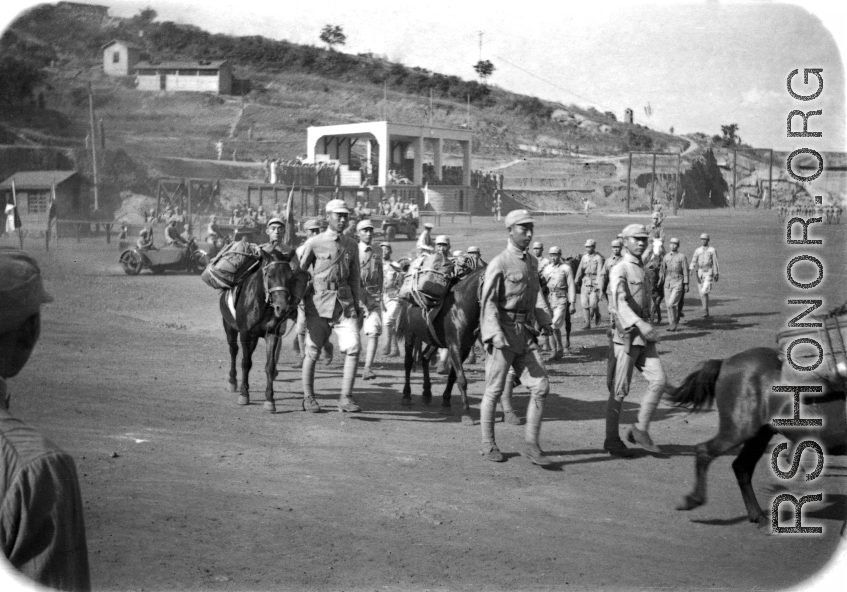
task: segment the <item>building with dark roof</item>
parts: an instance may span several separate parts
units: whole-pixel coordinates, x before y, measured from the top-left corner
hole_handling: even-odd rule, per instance
[[[165,61],[154,64],[148,61],[137,62],[135,68],[137,90],[145,91],[174,91],[211,92],[221,94],[231,94],[232,86],[232,71],[230,63],[226,60],[214,60],[210,61]]]
[[[40,171],[24,171],[16,173],[0,183],[0,198],[3,204],[13,203],[12,182],[14,180],[16,202],[23,227],[46,228],[52,187],[56,187],[56,213],[59,218],[88,218],[88,204],[83,201],[81,194],[81,177],[76,171],[42,170]]]

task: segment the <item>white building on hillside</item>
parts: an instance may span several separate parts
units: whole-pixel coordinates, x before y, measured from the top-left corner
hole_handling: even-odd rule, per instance
[[[103,70],[106,75],[113,76],[127,76],[133,74],[136,64],[140,61],[141,57],[142,48],[138,45],[132,42],[117,40],[113,40],[102,46],[103,56]]]
[[[145,61],[139,62],[135,68],[137,90],[145,91],[171,91],[212,92],[220,94],[231,94],[232,86],[232,72],[230,64],[227,60],[216,60],[212,61],[168,61],[155,64]]]

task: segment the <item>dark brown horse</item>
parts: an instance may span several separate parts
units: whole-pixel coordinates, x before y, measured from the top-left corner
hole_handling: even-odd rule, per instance
[[[231,392],[238,392],[236,361],[240,340],[242,351],[242,379],[238,404],[249,405],[249,373],[252,367],[252,355],[260,338],[265,338],[267,349],[265,370],[267,381],[264,406],[267,411],[275,412],[273,381],[276,376],[276,364],[279,354],[280,332],[286,320],[296,315],[297,305],[304,293],[308,282],[308,274],[300,270],[292,271],[289,264],[290,256],[274,250],[270,255],[262,250],[260,264],[241,282],[235,305],[234,318],[227,302],[227,292],[222,292],[219,304],[231,357],[231,366],[228,380]]]
[[[479,291],[485,267],[475,270],[452,285],[445,298],[442,307],[432,322],[436,337],[449,351],[450,369],[442,398],[441,411],[450,415],[452,387],[457,383],[462,399],[462,424],[473,425],[467,395],[467,381],[462,364],[469,354],[477,338],[476,334],[480,321]],[[396,329],[398,340],[403,339],[405,343],[405,384],[401,401],[402,405],[411,406],[410,375],[418,349],[416,345],[421,342],[429,347],[420,352],[421,363],[424,377],[422,400],[424,404],[430,404],[432,396],[428,356],[432,354],[439,346],[431,336],[421,308],[409,304],[401,314]]]
[[[762,528],[771,522],[764,514],[753,491],[751,479],[756,465],[774,434],[779,433],[795,442],[811,437],[831,453],[842,453],[847,433],[847,417],[845,413],[845,397],[842,384],[826,382],[821,394],[803,394],[800,418],[823,418],[823,427],[804,428],[790,427],[775,428],[770,421],[775,418],[794,418],[792,393],[774,393],[772,387],[780,384],[783,364],[777,349],[754,348],[721,360],[708,360],[696,371],[690,374],[669,398],[676,405],[697,411],[716,402],[719,419],[718,435],[696,447],[695,473],[696,479],[693,491],[685,497],[677,510],[690,510],[706,503],[706,473],[713,459],[741,445],[742,449],[732,465],[746,508],[749,520]]]

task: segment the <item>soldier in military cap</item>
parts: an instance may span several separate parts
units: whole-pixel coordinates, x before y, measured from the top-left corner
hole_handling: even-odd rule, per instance
[[[615,357],[615,370],[613,386],[607,403],[606,430],[604,449],[614,456],[630,457],[634,454],[621,440],[619,434],[619,419],[622,402],[629,392],[633,368],[637,368],[646,380],[648,387],[641,401],[637,422],[629,430],[627,439],[652,452],[661,452],[649,436],[649,424],[666,384],[665,374],[657,350],[658,335],[651,323],[651,287],[641,259],[649,238],[649,233],[643,225],[631,224],[624,229],[626,251],[621,260],[610,269],[610,289],[614,323],[613,332],[613,353]]]
[[[536,332],[532,326],[536,320],[544,332],[549,333],[552,320],[552,314],[541,292],[536,258],[525,252],[531,241],[534,229],[534,220],[527,210],[514,210],[506,216],[504,223],[510,237],[506,249],[492,260],[486,268],[481,295],[481,338],[487,349],[486,370],[486,388],[480,408],[483,453],[488,460],[499,462],[504,459],[494,439],[494,418],[497,401],[501,396],[511,367],[530,392],[524,443],[519,452],[536,464],[545,465],[550,462],[543,454],[538,443],[545,398],[549,390],[548,376],[536,344]]]
[[[468,259],[468,266],[474,269],[478,269],[487,265],[487,263],[482,260],[480,250],[478,246],[470,246],[467,251]]]
[[[573,272],[569,264],[563,260],[561,248],[553,245],[549,250],[551,261],[544,269],[542,273],[549,291],[548,301],[553,314],[552,324],[554,347],[554,354],[550,359],[555,361],[562,360],[564,351],[570,350],[569,336],[571,325],[571,315],[575,313],[576,292]],[[565,334],[564,343],[561,329],[565,325]]]
[[[534,255],[538,261],[538,269],[540,274],[543,274],[544,268],[552,262],[552,258],[545,257],[544,252],[544,244],[539,241],[535,241],[532,245],[532,251]]]
[[[370,220],[362,220],[357,225],[357,231],[359,239],[359,254],[361,289],[361,307],[365,315],[363,322],[364,331],[367,338],[365,365],[363,375],[363,380],[371,380],[377,377],[371,368],[377,351],[379,337],[382,332],[383,261],[380,253],[375,252],[371,245],[373,238],[374,226]]]
[[[611,243],[612,251],[612,255],[605,260],[603,268],[603,292],[606,298],[610,316],[609,320],[611,325],[612,321],[611,315],[612,313],[612,307],[610,291],[610,272],[612,267],[622,259],[621,250],[622,252],[623,243],[622,239],[616,238]]]
[[[356,241],[344,235],[349,219],[349,211],[343,200],[330,200],[325,209],[329,226],[325,232],[308,239],[304,244],[302,267],[306,270],[312,269],[312,288],[304,297],[307,329],[306,350],[302,374],[304,394],[303,408],[315,413],[321,409],[314,397],[314,378],[315,366],[320,350],[334,331],[338,339],[339,350],[345,357],[343,382],[338,407],[340,411],[353,412],[362,411],[352,397],[360,353],[359,320],[362,316],[359,251]]]
[[[544,274],[544,270],[550,263],[551,259],[544,256],[544,247],[543,243],[539,241],[532,242],[531,250],[538,262],[538,270],[541,288],[545,298],[548,294],[547,280]],[[542,335],[538,337],[539,346],[543,352],[555,351],[555,347],[551,345],[553,338],[551,333],[551,336]]]
[[[296,328],[297,342],[297,350],[300,354],[301,361],[294,364],[298,367],[301,367],[302,361],[306,354],[306,349],[305,342],[307,333],[305,307],[305,303],[302,300],[298,305],[298,314]],[[320,221],[316,219],[310,219],[303,224],[303,228],[306,233],[306,239],[316,236],[321,232],[322,226]],[[328,338],[322,350],[325,358],[325,364],[329,365],[333,359],[334,351],[334,346]],[[302,258],[303,250],[304,252],[305,242],[295,249],[295,251],[298,261]]]
[[[689,286],[689,266],[687,258],[679,252],[680,240],[675,237],[670,239],[670,251],[662,260],[662,274],[665,279],[664,286],[665,301],[668,312],[670,326],[668,331],[676,331],[679,323],[679,304],[683,297],[683,294],[688,292]]]
[[[584,316],[584,329],[590,329],[592,318],[598,326],[600,322],[599,300],[602,287],[602,273],[605,259],[596,250],[596,240],[588,239],[585,244],[586,253],[581,258],[576,274],[576,283],[581,285],[580,298]]]
[[[396,328],[402,308],[398,296],[404,277],[402,266],[397,262],[391,261],[392,247],[388,242],[381,243],[383,259],[383,291],[382,299],[384,314],[384,319],[387,336],[383,354],[390,357],[398,357],[400,354],[395,333]]]
[[[434,227],[432,223],[426,222],[428,223],[424,223],[423,228],[417,240],[416,247],[420,255],[423,247],[433,247],[431,232]]]
[[[712,281],[717,282],[719,279],[719,270],[718,261],[715,249],[709,245],[710,237],[706,232],[700,235],[702,246],[697,248],[694,253],[690,265],[690,270],[695,272],[703,311],[705,317],[709,317],[709,296],[711,289]]]
[[[39,267],[33,259],[18,249],[0,248],[0,500],[0,547],[11,565],[35,582],[52,589],[87,591],[91,589],[88,555],[79,479],[73,458],[9,412],[10,396],[5,381],[16,376],[26,364],[39,339],[41,327],[40,306],[53,300],[43,287]]]

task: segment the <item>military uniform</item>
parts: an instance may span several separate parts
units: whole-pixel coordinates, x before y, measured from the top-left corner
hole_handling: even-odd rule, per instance
[[[662,262],[662,273],[664,278],[664,293],[665,301],[671,326],[671,330],[675,330],[679,321],[679,306],[689,282],[689,267],[687,257],[678,251],[666,254]]]
[[[481,339],[487,348],[486,371],[486,387],[481,406],[481,420],[482,438],[487,454],[496,453],[501,460],[494,438],[494,417],[497,401],[503,392],[511,368],[530,391],[531,399],[528,407],[525,441],[537,447],[545,398],[549,390],[548,376],[537,346],[533,324],[536,320],[544,328],[552,323],[552,315],[541,293],[536,258],[517,248],[510,241],[505,250],[493,259],[486,268],[481,295]],[[510,212],[506,217],[506,226],[533,222],[527,211]],[[504,345],[501,349],[494,346],[494,337],[503,338]]]
[[[422,247],[427,247],[432,248],[434,247],[431,234],[431,227],[425,226],[424,232],[422,231],[417,240],[416,247],[420,255]]]
[[[559,263],[551,262],[543,269],[541,273],[545,280],[549,291],[548,296],[549,305],[552,311],[552,327],[554,332],[555,348],[554,359],[561,358],[562,351],[570,348],[569,335],[571,328],[571,308],[575,306],[576,295],[573,271],[568,263],[560,259]],[[561,327],[565,325],[565,337],[564,342],[561,333]]]
[[[313,409],[316,404],[313,391],[314,365],[320,350],[334,331],[338,339],[339,351],[345,355],[344,377],[339,405],[343,409],[349,406],[350,410],[360,410],[352,401],[352,394],[361,346],[358,317],[361,294],[359,253],[358,242],[337,232],[330,227],[322,233],[307,240],[303,245],[302,266],[305,270],[312,269],[312,286],[304,298],[307,331],[306,346],[306,357],[303,368],[304,406]],[[327,204],[327,212],[338,211],[349,213],[342,200],[333,200]]]
[[[651,295],[652,285],[640,259],[627,250],[620,261],[610,269],[610,281],[611,303],[614,313],[613,343],[615,362],[614,380],[609,406],[614,413],[607,413],[606,449],[611,441],[620,441],[618,433],[618,420],[622,401],[629,393],[633,368],[637,368],[648,383],[647,391],[642,398],[636,424],[630,429],[629,440],[638,442],[647,449],[659,450],[649,441],[650,446],[645,446],[641,441],[645,436],[649,440],[648,430],[650,421],[666,384],[666,380],[655,342],[647,341],[638,328],[639,321],[650,325],[652,300]],[[629,225],[624,232],[624,236],[648,237],[643,225]]]
[[[712,281],[716,279],[719,275],[719,270],[717,257],[715,249],[710,246],[699,246],[694,253],[690,265],[690,270],[695,271],[698,281],[698,288],[702,303],[703,308],[707,317],[709,313],[708,308],[708,300],[711,289]]]
[[[384,352],[386,355],[399,356],[399,349],[396,341],[395,332],[399,316],[402,310],[401,304],[398,295],[404,279],[404,274],[399,264],[389,261],[383,263],[383,288],[382,297],[385,314],[384,315],[385,325],[388,336],[388,341]]]
[[[576,275],[576,282],[581,284],[580,299],[584,314],[585,327],[590,329],[592,314],[596,316],[596,324],[600,322],[599,301],[600,294],[602,287],[602,277],[604,258],[597,252],[591,254],[587,253],[582,256]]]
[[[613,254],[606,259],[603,266],[603,288],[607,301],[610,325],[612,322],[612,303],[610,277],[611,270],[616,264],[622,260],[623,256]]]

